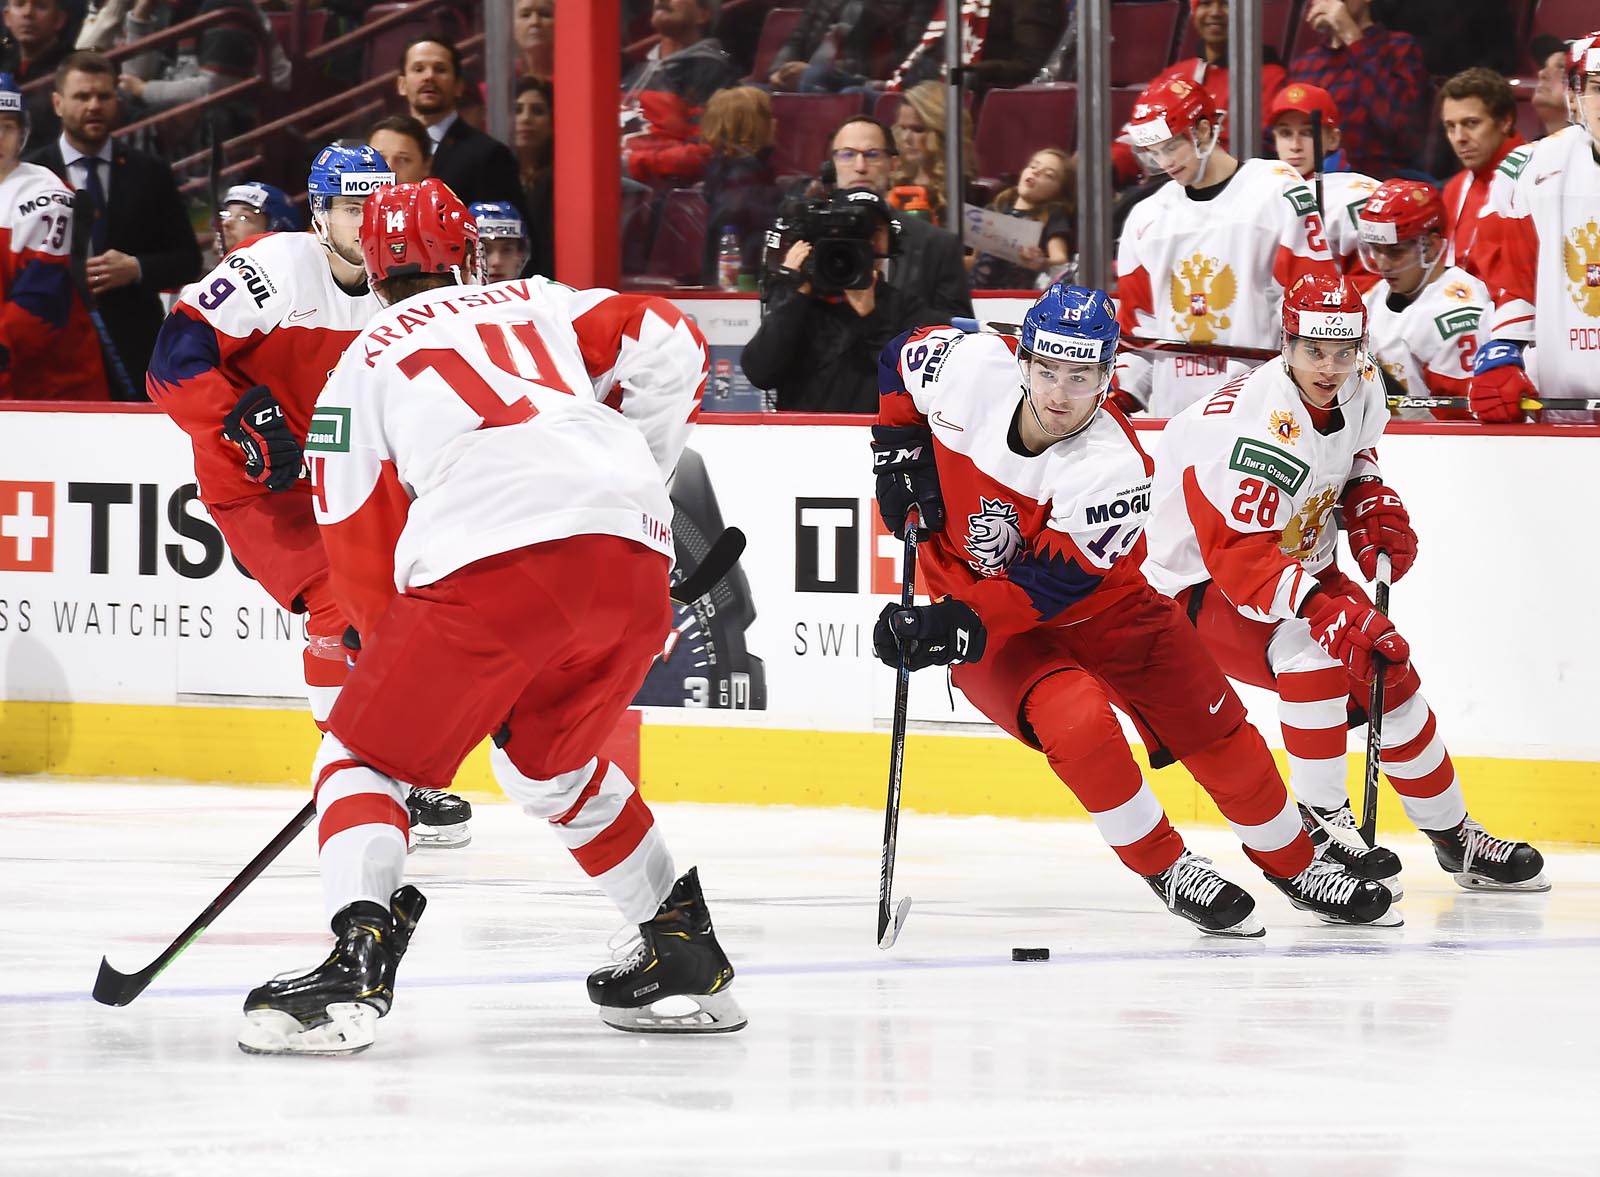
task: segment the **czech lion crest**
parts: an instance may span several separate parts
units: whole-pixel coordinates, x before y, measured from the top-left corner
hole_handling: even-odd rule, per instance
[[[969,555],[969,565],[979,574],[987,577],[997,575],[1006,569],[1022,546],[1017,507],[1005,500],[980,497],[980,511],[968,515],[965,549]]]

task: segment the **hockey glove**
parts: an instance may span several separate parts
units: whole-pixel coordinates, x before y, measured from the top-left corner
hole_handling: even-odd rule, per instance
[[[908,514],[913,504],[919,509],[919,531],[926,533],[942,531],[945,524],[945,508],[935,460],[931,431],[925,426],[897,426],[873,425],[871,446],[876,477],[876,495],[880,514],[887,529],[898,538],[903,538]]]
[[[1372,681],[1374,656],[1386,660],[1385,680],[1391,686],[1403,676],[1409,657],[1409,645],[1385,616],[1369,604],[1354,597],[1333,595],[1319,590],[1307,597],[1303,610],[1314,639],[1331,655],[1344,664],[1352,676],[1367,685]]]
[[[873,645],[875,655],[888,666],[897,668],[903,651],[908,670],[918,670],[930,666],[978,662],[982,658],[986,644],[986,629],[976,613],[962,601],[948,597],[929,605],[904,608],[897,604],[885,605],[874,628]]]
[[[1378,479],[1366,479],[1347,486],[1341,502],[1349,547],[1363,576],[1370,581],[1376,577],[1377,556],[1380,550],[1388,553],[1391,559],[1392,580],[1397,583],[1413,564],[1417,550],[1417,538],[1409,520],[1409,516],[1397,494]]]
[[[1474,355],[1472,376],[1468,388],[1470,409],[1479,420],[1486,423],[1520,422],[1525,418],[1521,404],[1522,398],[1536,396],[1536,390],[1526,375],[1521,345],[1510,341],[1494,340],[1480,347]]]
[[[224,437],[238,445],[245,454],[245,475],[274,493],[288,490],[299,479],[303,461],[302,450],[289,428],[281,406],[266,386],[258,385],[246,392],[224,419],[222,432]]]

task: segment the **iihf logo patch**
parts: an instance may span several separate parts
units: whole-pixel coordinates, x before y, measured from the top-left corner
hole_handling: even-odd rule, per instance
[[[1000,574],[1008,567],[1022,546],[1018,512],[1015,506],[1002,499],[980,498],[980,512],[968,515],[965,548],[971,558],[968,563],[978,574],[988,577]]]

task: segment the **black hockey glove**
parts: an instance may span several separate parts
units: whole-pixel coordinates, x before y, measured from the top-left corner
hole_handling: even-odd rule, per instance
[[[962,601],[949,597],[929,605],[904,608],[897,604],[885,605],[874,628],[873,645],[875,655],[888,666],[897,667],[903,650],[908,670],[918,670],[929,666],[978,662],[983,657],[986,644],[986,629],[977,614]]]
[[[887,529],[898,538],[903,538],[908,512],[914,504],[919,508],[919,528],[922,533],[941,532],[945,525],[945,508],[936,467],[931,431],[925,426],[897,426],[873,425],[871,445],[876,476],[876,495],[880,514]]]
[[[303,459],[302,450],[289,428],[281,406],[266,386],[258,385],[246,392],[224,419],[222,433],[225,438],[239,445],[245,456],[245,474],[274,493],[287,490],[300,478]]]

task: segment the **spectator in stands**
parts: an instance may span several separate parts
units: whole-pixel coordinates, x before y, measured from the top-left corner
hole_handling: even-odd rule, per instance
[[[1497,168],[1509,153],[1526,142],[1515,127],[1516,98],[1507,81],[1493,70],[1475,66],[1448,79],[1441,89],[1440,116],[1449,145],[1462,169],[1445,184],[1446,235],[1451,245],[1453,263],[1475,274],[1470,254],[1478,231],[1479,215]]]
[[[910,126],[918,128],[915,161],[897,156],[898,165],[891,176],[890,202],[898,208],[904,207],[902,189],[919,188],[932,214],[933,224],[948,224],[946,122],[946,85],[936,81],[921,82],[906,92],[899,112],[910,110],[915,120]],[[962,165],[966,184],[970,184],[977,174],[971,114],[962,111]],[[897,126],[903,121],[897,111]]]
[[[707,286],[717,285],[717,250],[723,230],[731,226],[741,246],[741,272],[753,275],[760,273],[765,232],[777,212],[781,194],[771,160],[775,127],[769,94],[755,86],[740,86],[718,91],[708,104],[701,122],[702,136],[712,152],[705,169],[703,194],[709,212],[703,279]]]
[[[49,168],[75,189],[86,189],[99,212],[92,226],[86,276],[114,345],[134,385],[134,398],[145,400],[145,373],[165,312],[160,295],[199,278],[202,253],[168,162],[111,140],[111,129],[117,118],[116,68],[102,55],[79,51],[66,56],[56,71],[52,102],[62,129],[60,137],[30,154],[29,161]]]
[[[1059,0],[994,0],[978,53],[968,70],[968,83],[980,94],[990,88],[1014,86],[1028,82],[1039,72],[1066,25],[1068,6]]]
[[[1393,31],[1372,21],[1370,0],[1308,0],[1303,19],[1320,33],[1323,42],[1298,55],[1289,66],[1289,77],[1327,90],[1345,116],[1342,144],[1351,168],[1381,180],[1408,173],[1415,175],[1424,144],[1431,86],[1419,44],[1409,34]]]
[[[1061,148],[1048,147],[1035,152],[1022,172],[1017,185],[999,193],[988,207],[994,211],[1040,223],[1040,244],[1026,248],[1019,263],[985,253],[979,253],[972,259],[971,280],[974,289],[1034,290],[1050,275],[1058,272],[1071,261],[1075,226],[1076,161]]]
[[[679,100],[686,112],[703,107],[714,92],[737,81],[738,71],[709,30],[714,20],[719,0],[655,0],[650,23],[661,39],[623,80],[623,110],[630,112],[638,110],[642,96],[648,92],[668,93]]]
[[[831,197],[833,207],[870,209],[875,216],[873,248],[879,259],[868,286],[827,295],[817,291],[806,269],[814,244],[803,239],[792,242],[765,284],[762,321],[743,350],[741,363],[748,379],[759,388],[775,391],[778,410],[822,412],[875,412],[878,398],[877,360],[880,352],[895,336],[915,326],[941,322],[914,285],[903,285],[885,278],[882,259],[892,259],[897,248],[897,226],[886,200],[872,188],[838,188]]]
[[[170,49],[144,52],[126,60],[118,84],[136,118],[176,107],[256,75],[259,63],[258,38],[240,24],[222,23],[200,33],[194,60],[173,54]],[[292,66],[280,48],[270,40],[270,26],[255,0],[203,0],[194,16],[224,9],[239,9],[242,16],[259,25],[269,39],[270,78],[275,88],[288,89]],[[177,0],[134,0],[125,20],[124,35],[131,42],[161,31],[180,17]],[[243,131],[254,119],[256,101],[237,100],[226,105],[236,130]]]
[[[957,236],[922,219],[895,212],[894,219],[901,229],[898,255],[889,261],[885,276],[899,289],[920,291],[939,322],[949,322],[951,317],[972,317],[969,283],[963,253]],[[896,158],[892,133],[875,119],[861,114],[843,122],[832,138],[830,152],[838,189],[868,187],[886,198]]]
[[[517,161],[507,146],[461,120],[456,108],[463,89],[460,52],[455,45],[431,34],[411,40],[403,50],[396,90],[407,102],[411,116],[423,124],[433,144],[431,174],[447,184],[464,204],[507,200],[526,214],[525,198],[519,182]]]
[[[367,144],[376,150],[394,173],[397,183],[419,183],[430,175],[433,142],[423,124],[411,116],[397,115],[383,118],[373,124],[366,137]]]
[[[126,15],[133,0],[91,0],[84,19],[74,43],[76,49],[106,53],[117,44],[122,34]]]
[[[917,44],[939,0],[808,0],[796,25],[772,61],[767,82],[774,91],[827,92],[863,88],[875,79],[886,79],[896,63],[905,58]]]
[[[1191,12],[1191,22],[1201,46],[1201,55],[1181,60],[1153,79],[1151,85],[1175,78],[1182,78],[1199,86],[1206,91],[1220,114],[1226,114],[1230,100],[1229,84],[1228,35],[1229,13],[1228,0],[1195,0]],[[1126,142],[1127,126],[1112,148],[1115,182],[1119,188],[1140,179],[1142,172],[1131,146]],[[1274,51],[1267,49],[1262,68],[1262,110],[1266,109],[1271,98],[1283,84],[1286,74]],[[1230,142],[1228,119],[1224,117],[1219,144],[1225,151]],[[1069,53],[1065,59],[1075,64],[1075,54]]]
[[[11,46],[10,51],[0,55],[0,70],[10,73],[19,86],[53,74],[60,62],[72,49],[64,34],[67,16],[60,0],[5,0],[4,22]],[[36,92],[27,98],[29,134],[24,150],[31,151],[55,138],[60,129],[48,91]]]
[[[525,76],[517,82],[514,112],[514,137],[520,180],[527,202],[527,223],[530,240],[530,254],[526,273],[554,277],[553,190],[553,86],[548,80]]]
[[[517,0],[513,17],[513,32],[518,52],[517,71],[519,78],[531,78],[550,81],[553,76],[554,28],[555,0]]]
[[[1557,133],[1569,125],[1566,97],[1565,71],[1567,48],[1566,41],[1547,35],[1539,35],[1530,42],[1529,55],[1539,66],[1531,98],[1531,105],[1541,120],[1545,135]]]

